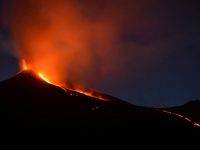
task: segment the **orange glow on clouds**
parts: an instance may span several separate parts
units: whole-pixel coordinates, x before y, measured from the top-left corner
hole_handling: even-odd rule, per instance
[[[89,9],[94,7],[100,7],[96,4],[88,5],[79,5],[80,2],[72,0],[67,1],[63,0],[56,1],[52,0],[21,0],[20,3],[16,0],[12,0],[12,5],[8,6],[11,13],[8,21],[11,29],[13,41],[16,43],[16,52],[22,62],[21,69],[24,70],[31,70],[38,74],[43,79],[49,83],[49,82],[59,86],[69,88],[78,85],[85,85],[88,83],[97,83],[101,81],[103,77],[105,77],[108,72],[114,74],[120,69],[113,60],[117,61],[121,59],[115,58],[120,56],[116,48],[113,48],[117,39],[118,30],[115,19],[107,18],[107,11],[103,12],[101,10]],[[92,95],[91,93],[83,89],[78,89],[87,95]],[[92,75],[97,73],[99,76],[98,78]],[[89,14],[95,14],[95,16],[89,16]],[[115,52],[111,52],[112,49]]]
[[[107,70],[112,71],[119,67],[114,65],[111,62],[114,56],[108,51],[112,49],[113,43],[116,36],[116,27],[114,22],[108,18],[108,20],[102,16],[102,13],[98,12],[99,18],[98,20],[91,18],[87,16],[88,10],[86,6],[82,7],[78,7],[77,1],[69,1],[63,0],[55,1],[51,0],[47,1],[43,0],[24,0],[19,4],[18,0],[13,0],[13,5],[10,6],[12,11],[10,22],[9,21],[13,38],[13,39],[16,44],[16,52],[20,59],[26,59],[26,64],[22,60],[23,65],[22,66],[23,70],[30,68],[35,71],[40,72],[53,83],[68,86],[67,83],[74,84],[79,84],[83,85],[87,81],[86,78],[92,82],[100,81],[91,75],[97,70],[99,75],[104,76]],[[100,66],[96,60],[97,56],[103,62],[106,64]],[[106,58],[108,58],[108,63],[106,62]]]
[[[54,82],[50,80],[52,78],[50,78],[51,76],[50,75],[48,76],[41,72],[38,72],[37,70],[33,70],[35,69],[30,67],[30,65],[29,67],[25,59],[22,59],[21,62],[21,71],[25,71],[30,70],[37,74],[39,78],[46,82],[50,84],[52,84],[61,88],[64,90],[66,89],[64,88],[68,88],[67,85],[61,84],[63,83],[55,82]],[[82,86],[78,85],[80,86],[73,87],[73,89],[71,89],[79,93],[86,95],[90,97],[92,97],[102,100],[107,101],[107,99],[91,90],[86,89]]]
[[[52,83],[50,81],[43,73],[39,72],[38,72],[32,68],[30,68],[30,65],[29,67],[25,59],[22,59],[21,62],[21,67],[20,65],[21,71],[31,70],[37,74],[40,78],[48,83]]]

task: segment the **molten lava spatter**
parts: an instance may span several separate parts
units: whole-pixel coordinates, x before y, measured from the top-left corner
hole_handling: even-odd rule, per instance
[[[34,72],[39,78],[46,82],[50,84],[52,84],[61,88],[64,90],[69,89],[82,94],[87,96],[95,98],[101,100],[107,101],[107,99],[102,96],[96,92],[95,92],[92,90],[85,89],[85,88],[81,86],[77,86],[76,88],[71,89],[65,84],[58,82],[56,82],[52,81],[50,77],[42,72],[43,71],[38,71],[34,68],[33,68],[29,65],[28,64],[25,59],[22,59],[21,62],[21,71],[25,71],[30,70]]]
[[[21,70],[28,70],[28,65],[25,60],[26,59],[22,59],[21,64],[20,68],[21,66]]]

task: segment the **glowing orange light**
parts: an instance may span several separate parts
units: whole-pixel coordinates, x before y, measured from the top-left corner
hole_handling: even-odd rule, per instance
[[[20,67],[21,65],[21,70],[24,71],[30,70],[36,73],[40,79],[41,79],[50,84],[52,84],[61,88],[66,91],[67,88],[68,90],[68,86],[65,84],[64,84],[55,78],[55,75],[50,74],[49,72],[45,70],[45,74],[43,71],[38,71],[38,68],[36,67],[32,64],[28,64],[25,59],[22,59],[21,62]],[[107,99],[103,96],[92,90],[85,89],[85,88],[81,86],[78,86],[71,89],[77,92],[85,95],[88,96],[98,99],[105,101],[107,101]]]
[[[28,70],[29,69],[27,64],[25,60],[26,59],[22,59],[21,64],[21,69],[24,70]]]
[[[108,100],[103,97],[104,96],[99,95],[95,95],[94,92],[90,91],[88,91],[81,89],[83,90],[78,89],[75,89],[75,91],[85,95],[88,96],[92,97],[105,101],[106,101]]]
[[[48,83],[52,84],[51,83],[50,80],[43,74],[39,72],[38,75],[39,77]]]

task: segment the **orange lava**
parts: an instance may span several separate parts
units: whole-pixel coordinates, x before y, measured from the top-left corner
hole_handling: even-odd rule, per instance
[[[53,84],[58,86],[62,86],[64,85],[60,83],[62,82],[58,82],[58,80],[55,80],[55,78],[48,74],[47,76],[47,73],[44,71],[42,71],[35,67],[34,66],[34,65],[27,63],[28,62],[24,59],[22,59],[20,65],[21,63],[20,69],[21,67],[21,71],[25,71],[30,70],[36,73],[40,79],[44,80],[45,81],[50,84]]]
[[[21,64],[21,70],[28,70],[28,65],[24,59],[22,59]]]
[[[43,74],[40,72],[38,74],[39,77],[48,83],[52,84],[48,78]]]
[[[85,90],[75,89],[75,91],[88,96],[91,97],[92,97],[103,100],[103,101],[107,101],[108,100],[104,97],[98,94],[98,95],[94,93],[96,92]]]
[[[60,82],[56,82],[56,80],[50,80],[52,79],[50,75],[48,73],[48,75],[41,71],[39,71],[30,65],[29,66],[25,59],[22,59],[21,62],[21,67],[20,65],[21,71],[25,71],[30,70],[36,73],[40,79],[41,79],[46,82],[50,84],[52,84],[61,88],[64,90],[67,89],[69,89],[67,85]],[[107,99],[102,96],[96,92],[95,92],[91,90],[86,89],[82,86],[77,86],[74,88],[70,90],[72,90],[77,92],[88,96],[91,97],[102,100],[107,101]]]

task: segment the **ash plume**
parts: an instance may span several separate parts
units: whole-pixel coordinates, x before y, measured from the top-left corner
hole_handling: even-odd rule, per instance
[[[99,5],[95,3],[89,5],[84,2],[78,1],[70,1],[60,0],[56,1],[52,0],[44,1],[46,0],[26,0],[22,1],[12,0],[12,4],[8,8],[10,12],[9,24],[12,32],[12,37],[16,46],[16,52],[19,56],[19,59],[25,59],[32,68],[49,76],[52,81],[59,83],[63,83],[67,81],[79,84],[83,82],[86,77],[95,78],[90,75],[92,68],[96,68],[92,71],[104,76],[104,72],[109,71],[114,68],[113,63],[118,50],[113,47],[115,41],[117,41],[118,35],[116,21],[106,16],[107,10],[101,9]],[[114,48],[116,52],[113,52]]]

